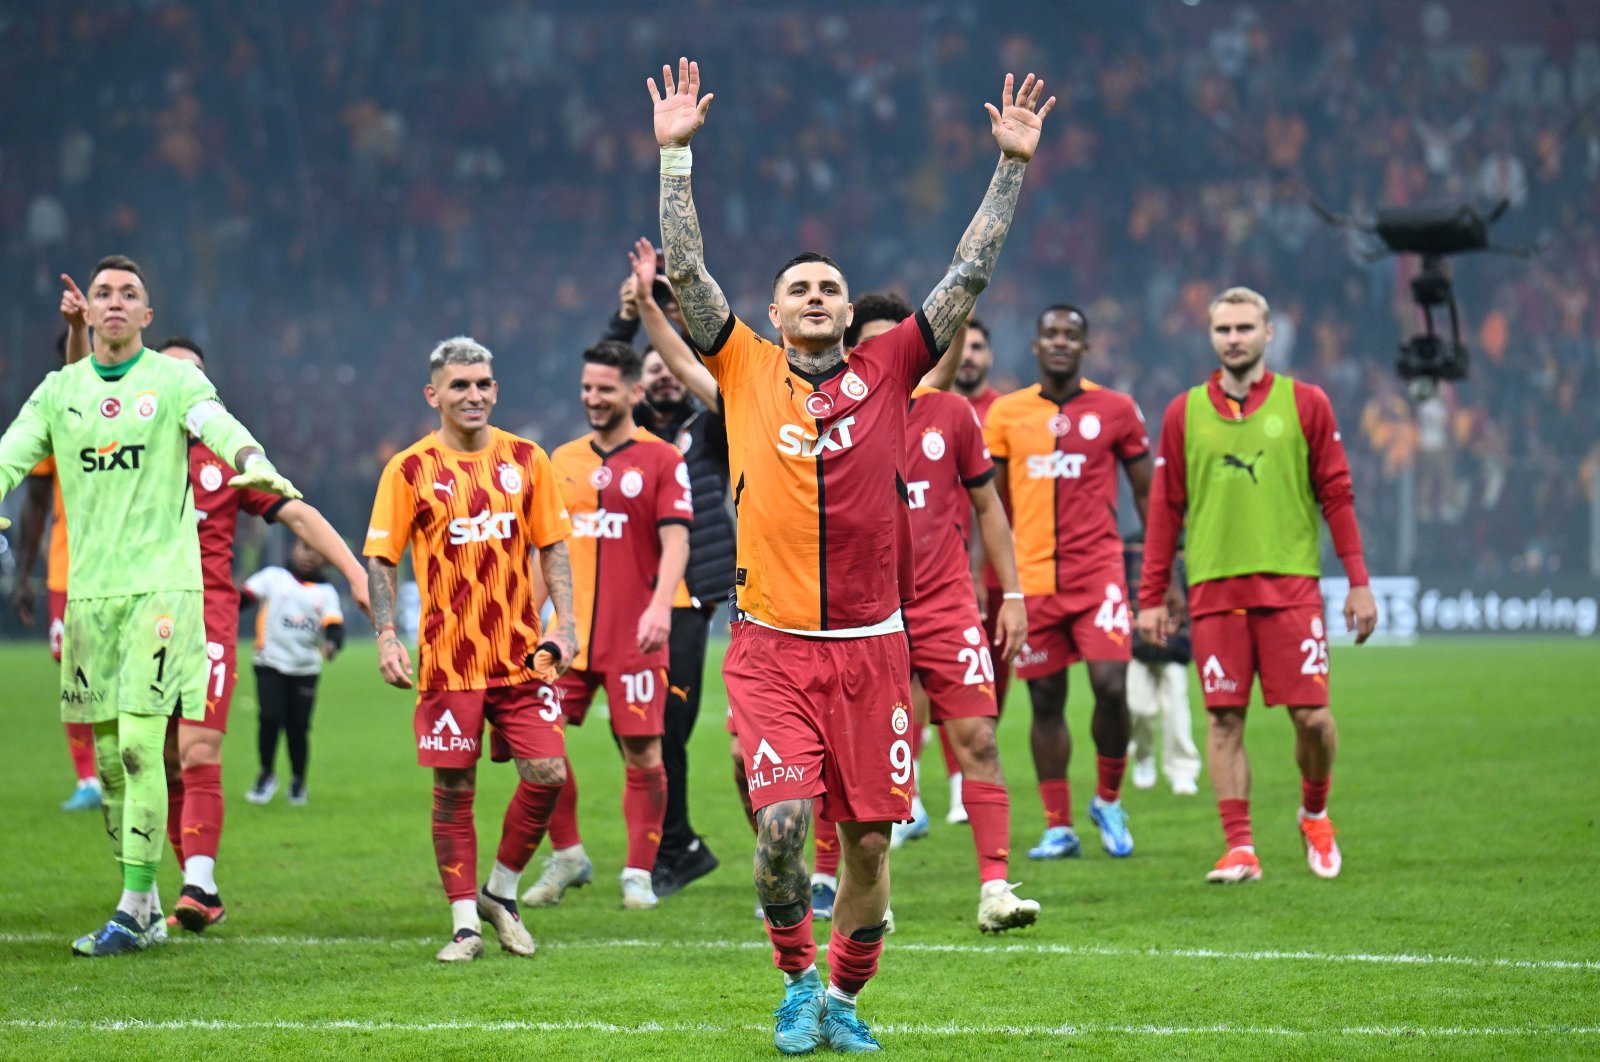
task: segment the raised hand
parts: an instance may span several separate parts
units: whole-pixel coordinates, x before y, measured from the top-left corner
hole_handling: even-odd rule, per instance
[[[1029,72],[1013,97],[1014,76],[1006,74],[1000,109],[986,102],[984,106],[991,120],[991,132],[1005,157],[1027,162],[1031,159],[1037,147],[1044,117],[1053,109],[1057,99],[1052,95],[1040,107],[1039,102],[1045,84]]]
[[[662,69],[662,89],[659,91],[654,78],[648,79],[648,85],[654,104],[654,130],[659,147],[686,147],[704,122],[714,94],[707,94],[703,99],[699,97],[700,85],[698,64],[680,57],[678,75],[675,82],[670,65],[664,65]]]
[[[641,237],[636,242],[634,249],[628,253],[633,270],[632,280],[634,285],[635,297],[640,302],[654,302],[653,291],[653,284],[656,278],[657,260],[655,249],[650,240]]]
[[[61,315],[71,329],[87,328],[87,312],[88,306],[86,298],[71,277],[61,273],[60,278],[64,285],[60,306]]]

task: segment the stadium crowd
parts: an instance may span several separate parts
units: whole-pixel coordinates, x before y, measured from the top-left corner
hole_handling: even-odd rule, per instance
[[[252,6],[127,2],[18,9],[0,27],[8,131],[0,151],[0,274],[11,297],[0,330],[0,402],[13,410],[52,363],[60,271],[81,271],[109,250],[134,254],[150,269],[159,331],[183,331],[205,343],[222,397],[241,406],[278,462],[342,531],[354,533],[384,461],[422,431],[417,358],[442,337],[467,332],[497,352],[505,425],[551,445],[578,433],[578,356],[603,330],[635,236],[657,233],[657,165],[643,83],[666,50],[689,46],[737,107],[719,116],[713,154],[696,174],[731,305],[759,321],[774,257],[816,246],[843,262],[856,289],[921,293],[939,274],[994,161],[974,108],[1001,69],[1045,72],[1063,101],[1002,270],[978,307],[995,336],[998,387],[1026,381],[1036,313],[1063,298],[1088,309],[1096,342],[1086,374],[1136,396],[1151,415],[1211,364],[1197,337],[1211,294],[1235,282],[1270,294],[1278,328],[1270,363],[1326,388],[1344,424],[1374,572],[1395,571],[1401,547],[1395,501],[1411,485],[1423,534],[1416,563],[1460,574],[1581,567],[1600,475],[1600,434],[1590,413],[1600,392],[1600,134],[1600,14],[1580,6],[1533,4],[1509,27],[1493,0],[1428,5],[1052,4],[1049,34],[997,33],[975,0],[924,7],[873,1],[808,12],[704,0],[689,43],[658,4],[604,3],[556,18],[533,3],[493,0],[447,20],[416,6],[349,0]],[[1382,204],[1509,200],[1497,241],[1549,244],[1533,261],[1481,256],[1453,263],[1474,363],[1471,379],[1416,407],[1392,372],[1396,343],[1418,328],[1408,289],[1413,260],[1368,260],[1369,237],[1321,222],[1311,202],[1361,218]],[[816,36],[828,40],[831,67],[814,67]]]

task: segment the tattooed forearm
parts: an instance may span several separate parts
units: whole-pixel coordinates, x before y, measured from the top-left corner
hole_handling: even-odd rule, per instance
[[[716,340],[732,311],[721,289],[705,269],[702,236],[692,195],[690,177],[664,174],[660,178],[660,216],[667,277],[679,302],[690,337],[701,350],[707,350]]]
[[[755,856],[755,887],[763,906],[774,906],[808,901],[810,894],[809,877],[804,858],[804,846],[812,816],[812,800],[790,800],[767,806],[756,813],[758,835]]]
[[[369,591],[373,621],[380,639],[384,636],[386,627],[392,628],[396,624],[397,566],[377,557],[369,557],[368,561]]]
[[[569,623],[573,618],[573,582],[567,548],[564,541],[539,550],[541,570],[549,597],[554,606],[556,624]]]
[[[1002,157],[978,211],[960,241],[948,273],[923,303],[923,310],[941,351],[947,348],[961,322],[966,319],[979,293],[987,286],[1013,219],[1026,167],[1021,160]]]

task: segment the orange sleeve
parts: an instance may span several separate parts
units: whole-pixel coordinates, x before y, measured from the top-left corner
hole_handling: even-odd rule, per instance
[[[543,448],[535,448],[532,473],[532,496],[530,500],[530,530],[535,545],[542,549],[568,538],[572,532],[570,517],[559,487],[551,460]]]
[[[983,430],[984,440],[994,460],[1009,460],[1010,455],[1006,434],[1005,416],[1008,406],[998,399],[990,408],[985,420]]]
[[[415,501],[413,489],[404,474],[403,465],[410,455],[402,451],[388,462],[380,480],[363,549],[364,556],[381,558],[391,564],[398,564],[406,549],[415,511]]]
[[[754,372],[774,356],[782,357],[779,348],[756,335],[747,325],[735,316],[731,316],[709,352],[702,352],[701,359],[723,392],[733,391],[749,380]]]

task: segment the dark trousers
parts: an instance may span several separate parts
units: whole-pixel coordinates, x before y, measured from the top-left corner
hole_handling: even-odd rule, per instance
[[[699,712],[710,621],[715,610],[713,606],[701,608],[677,608],[673,609],[669,645],[669,672],[662,746],[662,757],[667,779],[666,809],[658,865],[669,865],[681,855],[697,837],[690,823],[687,803],[688,743]]]
[[[305,780],[309,754],[308,737],[319,675],[298,676],[286,675],[273,669],[257,665],[255,669],[259,707],[258,748],[262,773],[273,773],[279,735],[283,733],[287,744],[293,779]]]

